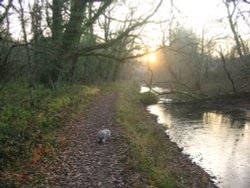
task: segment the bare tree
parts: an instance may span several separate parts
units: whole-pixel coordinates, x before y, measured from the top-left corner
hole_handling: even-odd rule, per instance
[[[28,84],[29,92],[30,104],[33,108],[34,104],[33,97],[33,89],[32,66],[32,62],[30,50],[29,46],[27,30],[26,25],[26,19],[24,14],[24,10],[22,2],[22,0],[19,0],[19,7],[20,9],[18,11],[20,18],[21,25],[23,34],[23,38],[26,52],[27,58],[27,62],[28,80],[29,86]]]
[[[232,86],[232,90],[234,94],[237,94],[237,90],[236,87],[235,82],[232,77],[226,65],[226,60],[224,55],[221,49],[219,53],[219,54],[221,58],[223,64],[223,68],[226,75]]]
[[[239,32],[237,30],[237,9],[240,2],[238,1],[233,1],[223,0],[224,4],[227,10],[228,21],[233,35],[234,37],[235,44],[236,46],[237,52],[243,65],[246,65],[246,61],[245,56],[247,55],[247,51],[245,47],[244,43]]]
[[[13,0],[8,0],[8,2],[6,6],[4,6],[1,2],[0,7],[4,9],[3,13],[0,14],[0,25],[1,25],[6,17],[8,17],[8,13],[10,9],[12,6]]]

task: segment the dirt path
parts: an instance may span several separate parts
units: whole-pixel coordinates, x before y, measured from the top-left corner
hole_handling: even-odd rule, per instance
[[[129,188],[139,187],[150,188],[146,179],[140,174],[129,168],[129,145],[121,127],[115,125],[113,121],[114,116],[115,104],[118,94],[115,90],[98,97],[88,110],[87,113],[61,130],[58,134],[56,140],[63,143],[63,149],[56,156],[42,158],[36,168],[37,170],[28,172],[32,177],[28,178],[33,182],[32,186],[28,181],[17,187],[40,187],[63,188]],[[198,187],[201,177],[207,177],[206,173],[199,167],[193,164],[183,155],[178,147],[173,143],[171,147],[176,156],[173,160],[169,162],[177,172],[181,172],[183,168],[187,168],[194,172],[194,176],[187,178],[187,182],[183,183],[189,187]],[[101,128],[106,128],[110,129],[112,133],[111,138],[107,143],[103,144],[97,143],[97,133]],[[207,187],[214,187],[210,180]],[[162,135],[165,139],[166,135],[161,132]]]
[[[66,137],[67,143],[65,149],[59,154],[57,159],[52,162],[48,162],[51,160],[45,160],[44,165],[41,169],[42,174],[45,174],[45,181],[43,185],[39,185],[39,187],[79,187],[83,188],[92,187],[110,188],[129,187],[125,181],[125,176],[128,176],[127,162],[126,157],[127,159],[128,146],[125,138],[122,137],[122,132],[113,122],[114,111],[114,106],[117,96],[117,92],[110,92],[98,98],[89,109],[85,117],[84,117],[78,122],[66,127],[63,133],[67,132]],[[111,130],[112,134],[111,138],[106,144],[99,144],[96,142],[97,136],[97,132],[102,128],[107,128]]]

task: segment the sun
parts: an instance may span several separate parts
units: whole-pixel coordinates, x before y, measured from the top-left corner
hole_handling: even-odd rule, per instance
[[[148,57],[148,62],[151,63],[155,63],[156,61],[156,54],[154,53],[150,53],[146,56],[148,56],[147,59]]]

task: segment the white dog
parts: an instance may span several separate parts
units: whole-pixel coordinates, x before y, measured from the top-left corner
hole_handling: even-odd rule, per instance
[[[97,137],[98,135],[98,140],[96,140],[100,143],[106,143],[106,142],[111,136],[111,131],[108,129],[103,129],[99,131]]]

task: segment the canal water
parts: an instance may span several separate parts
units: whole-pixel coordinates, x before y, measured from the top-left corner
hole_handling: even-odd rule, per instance
[[[222,108],[224,109],[216,109],[200,107],[196,105],[182,105],[156,104],[148,107],[148,111],[153,114],[158,116],[158,123],[163,124],[166,128],[166,132],[172,141],[176,142],[179,147],[183,148],[183,152],[189,155],[193,162],[197,164],[207,171],[211,176],[215,177],[215,182],[219,187],[232,188],[250,188],[250,111],[245,110]],[[145,92],[145,87],[141,89]],[[159,100],[164,102],[164,99]]]

